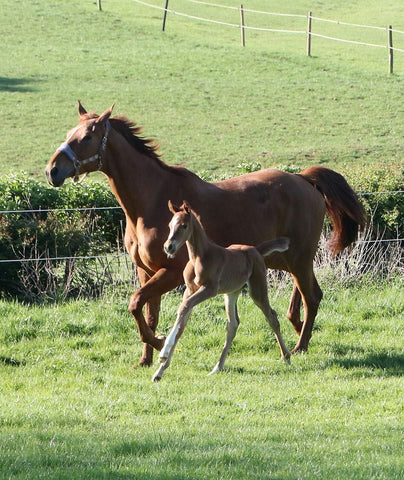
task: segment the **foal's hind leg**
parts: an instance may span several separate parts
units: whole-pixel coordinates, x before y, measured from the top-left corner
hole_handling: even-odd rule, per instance
[[[238,316],[237,307],[237,302],[240,291],[224,295],[226,312],[228,318],[227,329],[227,334],[225,343],[221,354],[218,362],[212,370],[208,375],[214,374],[222,370],[233,340],[236,334],[240,321]]]
[[[256,305],[261,309],[264,314],[266,319],[274,333],[281,351],[281,355],[285,362],[290,363],[290,353],[286,346],[280,331],[280,325],[275,311],[270,306],[268,298],[266,276],[265,267],[261,269],[261,266],[256,266],[249,280],[249,288],[251,297]]]

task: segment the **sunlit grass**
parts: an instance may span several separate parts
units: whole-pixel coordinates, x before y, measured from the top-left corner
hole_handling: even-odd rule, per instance
[[[290,368],[280,361],[278,348],[267,326],[248,297],[242,297],[240,308],[241,325],[224,372],[213,377],[206,376],[218,358],[225,333],[223,303],[219,297],[196,309],[176,351],[172,365],[159,385],[151,383],[152,369],[130,369],[140,355],[141,345],[123,296],[110,296],[101,301],[81,301],[51,306],[24,306],[2,301],[0,305],[2,320],[0,344],[1,403],[0,408],[0,450],[1,478],[96,479],[100,478],[201,479],[297,479],[327,478],[354,479],[401,479],[403,465],[400,445],[402,416],[402,337],[403,305],[399,280],[374,286],[327,287],[308,355],[294,356]],[[273,305],[280,315],[283,334],[291,346],[297,338],[284,316],[289,294],[287,290],[270,292]],[[160,331],[166,331],[172,324],[181,295],[173,293],[164,297]]]
[[[237,174],[240,162],[257,162],[264,166],[306,166],[323,163],[349,174],[351,166],[390,162],[395,166],[402,161],[403,113],[401,107],[403,62],[397,54],[395,75],[387,75],[387,58],[374,58],[387,52],[313,40],[313,58],[305,57],[305,37],[261,34],[249,35],[244,50],[239,44],[239,31],[170,16],[165,34],[161,32],[161,13],[129,1],[105,2],[104,12],[98,12],[94,2],[41,1],[24,3],[5,0],[0,21],[3,34],[3,47],[0,54],[2,68],[0,88],[2,119],[0,126],[2,172],[25,171],[42,179],[44,164],[77,119],[75,102],[79,97],[87,108],[100,112],[115,102],[117,112],[144,124],[147,135],[156,137],[161,142],[165,160],[171,164],[183,164],[195,171],[221,175]],[[384,22],[396,12],[392,5],[380,12],[377,2],[362,2],[362,11],[357,5],[346,13],[338,7],[312,6],[317,13],[345,20]],[[307,13],[305,2],[275,2],[270,8],[281,11]],[[251,2],[250,8],[263,8],[262,2]],[[282,20],[274,16],[270,21],[278,23]]]

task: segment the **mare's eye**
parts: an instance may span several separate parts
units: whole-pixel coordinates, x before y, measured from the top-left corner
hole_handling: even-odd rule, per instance
[[[85,135],[82,140],[82,141],[87,142],[91,140],[91,136],[89,135]]]
[[[187,224],[183,224],[182,223],[181,228],[185,230],[185,228],[186,230],[188,225]]]

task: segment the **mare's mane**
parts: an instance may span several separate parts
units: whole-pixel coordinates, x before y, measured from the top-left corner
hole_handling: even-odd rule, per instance
[[[116,116],[109,119],[111,126],[126,139],[131,146],[138,152],[144,154],[149,158],[155,161],[160,167],[173,173],[183,175],[188,171],[183,168],[168,165],[160,159],[161,155],[158,151],[160,145],[152,138],[146,138],[139,135],[143,132],[143,127],[129,120],[124,116]],[[85,114],[81,117],[81,121],[84,121],[98,118],[97,114],[91,112]]]

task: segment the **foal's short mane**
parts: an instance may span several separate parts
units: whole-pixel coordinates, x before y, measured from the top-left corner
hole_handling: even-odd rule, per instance
[[[160,159],[161,155],[157,151],[160,146],[153,138],[146,138],[139,135],[143,132],[143,127],[129,120],[124,116],[116,116],[109,119],[112,127],[123,136],[134,149],[139,152],[144,154],[151,159],[158,163],[159,166],[164,169],[177,174],[183,175],[188,171],[180,167],[169,166]],[[91,112],[85,114],[81,117],[81,121],[84,121],[98,118],[97,114]]]

